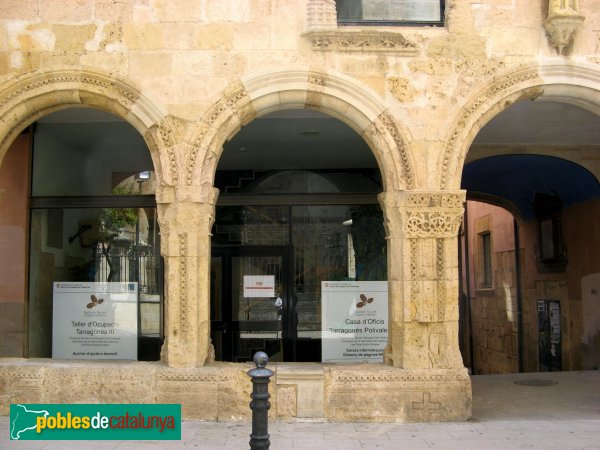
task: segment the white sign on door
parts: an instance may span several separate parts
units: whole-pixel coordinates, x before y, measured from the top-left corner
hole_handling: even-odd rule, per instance
[[[107,282],[103,283],[85,282],[55,282],[53,288],[53,331],[52,354],[53,358],[77,359],[137,359],[138,331],[137,309],[138,286],[137,282]]]
[[[243,277],[244,297],[275,297],[275,275],[263,275],[259,276],[255,275],[244,275]]]
[[[382,362],[384,349],[387,343],[388,327],[388,289],[386,281],[322,281],[322,290],[321,308],[322,316],[322,362],[354,362],[363,361]]]

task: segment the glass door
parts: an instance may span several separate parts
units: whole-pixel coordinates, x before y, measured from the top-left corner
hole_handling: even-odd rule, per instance
[[[211,268],[212,292],[211,305],[213,306],[212,337],[217,359],[238,362],[251,360],[255,352],[262,351],[267,353],[271,361],[282,361],[290,359],[289,350],[291,309],[288,303],[288,248],[283,246],[242,246],[214,249]]]

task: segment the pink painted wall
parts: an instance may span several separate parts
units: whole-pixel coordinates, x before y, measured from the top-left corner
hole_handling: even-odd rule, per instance
[[[29,182],[30,148],[30,138],[28,134],[22,134],[15,141],[4,158],[0,167],[0,356],[23,356],[25,341],[25,315],[28,222],[27,205]]]

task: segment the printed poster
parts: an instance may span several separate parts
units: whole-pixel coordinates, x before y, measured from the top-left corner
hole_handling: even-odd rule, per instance
[[[138,286],[137,282],[106,282],[102,283],[86,282],[55,282],[53,286],[53,331],[52,354],[53,358],[74,359],[118,359],[137,360],[138,332]]]
[[[383,362],[383,350],[387,344],[388,326],[388,292],[387,281],[322,281],[322,287],[321,311],[322,315],[322,362]]]

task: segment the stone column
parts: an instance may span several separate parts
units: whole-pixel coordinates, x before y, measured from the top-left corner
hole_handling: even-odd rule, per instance
[[[162,350],[162,360],[172,367],[199,367],[212,358],[210,338],[210,232],[214,219],[217,190],[211,186],[204,189],[198,186],[180,187],[176,190],[171,187],[161,187],[157,192],[158,213],[161,230],[161,243],[165,266],[165,344]]]
[[[385,192],[380,195],[380,202],[384,211],[388,244],[389,308],[388,344],[385,353],[385,362],[396,367],[407,369],[454,369],[463,367],[458,341],[458,272],[457,235],[463,215],[464,191],[415,191]]]

